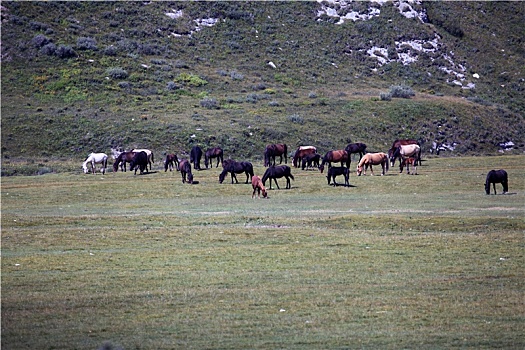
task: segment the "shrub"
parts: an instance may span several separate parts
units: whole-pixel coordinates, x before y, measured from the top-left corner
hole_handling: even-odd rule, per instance
[[[37,48],[41,48],[46,45],[50,43],[51,43],[51,39],[42,34],[38,34],[31,40],[31,44],[35,47]]]
[[[171,81],[167,83],[166,89],[169,91],[173,91],[177,90],[181,88],[181,86],[172,81]]]
[[[242,74],[235,71],[231,71],[233,72],[230,72],[230,75],[231,79],[236,80],[243,80],[244,78],[244,76]]]
[[[116,56],[117,52],[117,48],[115,46],[111,45],[109,46],[108,46],[103,50],[103,54],[109,56]]]
[[[68,58],[75,57],[76,55],[75,51],[69,46],[67,45],[60,45],[56,48],[55,53],[55,55],[60,58],[65,59],[63,58]]]
[[[219,106],[218,101],[212,98],[206,98],[202,100],[201,99],[200,104],[201,106],[208,109],[219,109]]]
[[[295,114],[287,117],[288,120],[293,123],[302,124],[300,125],[304,124],[304,119],[300,116]]]
[[[191,86],[198,87],[204,85],[208,83],[207,81],[195,75],[187,73],[182,73],[180,74],[179,74],[175,81],[185,83]]]
[[[114,79],[124,79],[128,77],[129,75],[127,71],[119,67],[115,67],[113,68],[109,68],[106,70],[106,74],[110,77]]]
[[[407,86],[395,85],[390,87],[390,93],[393,98],[410,98],[411,96],[415,96],[415,94],[413,90],[409,87]]]
[[[392,99],[392,94],[388,92],[384,93],[381,93],[380,95],[380,99],[383,101],[391,101]]]
[[[97,44],[95,39],[88,37],[80,37],[77,39],[77,43],[76,48],[80,50],[98,50]]]
[[[49,43],[47,44],[41,48],[40,52],[46,55],[51,56],[55,55],[56,49],[57,51],[57,46],[53,43]]]

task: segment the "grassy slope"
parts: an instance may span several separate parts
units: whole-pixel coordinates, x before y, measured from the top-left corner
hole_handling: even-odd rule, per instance
[[[53,174],[37,177],[13,177],[2,180],[2,349],[47,348],[95,349],[107,340],[126,349],[211,348],[416,348],[523,348],[524,229],[523,216],[525,174],[521,157],[502,157],[472,157],[435,159],[419,168],[419,176],[398,175],[393,168],[385,177],[350,176],[351,188],[331,187],[319,172],[296,171],[291,190],[271,190],[269,200],[252,200],[250,185],[217,184],[218,169],[195,172],[198,185],[182,185],[179,173],[159,173],[142,176],[123,173],[105,175]],[[486,196],[482,190],[485,167],[496,168],[506,165],[511,180],[510,195]],[[254,171],[260,175],[264,169],[257,163]]]
[[[344,146],[349,140],[366,142],[372,150],[384,150],[394,138],[413,137],[424,141],[426,150],[432,141],[461,143],[456,154],[495,154],[497,143],[511,140],[523,147],[523,46],[519,40],[523,28],[519,22],[524,10],[521,3],[469,3],[425,4],[432,24],[405,19],[388,6],[382,7],[382,15],[369,21],[338,25],[315,21],[316,3],[176,3],[79,3],[7,3],[7,16],[2,28],[2,153],[5,158],[82,158],[91,151],[109,151],[110,147],[149,147],[156,151],[184,153],[195,143],[205,146],[221,145],[231,157],[257,159],[267,142],[285,142],[291,145],[314,144],[323,152]],[[361,51],[371,42],[387,45],[395,40],[432,37],[434,30],[441,35],[446,49],[455,52],[456,59],[467,67],[469,75],[476,72],[482,76],[475,91],[463,90],[445,82],[450,78],[425,59],[407,67],[394,62],[374,73],[370,70],[378,65]],[[71,46],[79,56],[68,60],[40,54],[32,40],[38,34],[44,34],[55,43]],[[378,95],[396,84],[409,84],[418,94],[410,100],[378,101]],[[193,26],[192,18],[220,17],[221,23],[187,37],[173,38],[170,33],[187,33]],[[95,38],[97,50],[79,50],[78,39],[84,37]],[[107,78],[109,69],[126,69],[128,77],[120,79]],[[164,12],[184,9],[185,17],[172,21]],[[208,109],[201,104],[207,98],[216,102],[219,109]],[[173,92],[166,89],[168,82],[175,82],[181,88]],[[202,77],[208,84],[194,87],[195,77]],[[116,46],[116,55],[107,55],[107,46]],[[266,64],[274,61],[279,67],[275,70]],[[457,22],[464,35],[460,38],[457,34]]]

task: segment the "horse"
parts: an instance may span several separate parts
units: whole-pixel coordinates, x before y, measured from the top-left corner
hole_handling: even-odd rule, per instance
[[[349,182],[349,178],[350,172],[348,168],[344,167],[330,167],[328,170],[327,175],[328,185],[332,184],[331,183],[331,179],[333,182],[333,186],[337,186],[338,185],[335,179],[337,177],[335,176],[343,175],[344,177],[345,182],[345,186],[350,186]]]
[[[220,161],[222,165],[223,159],[223,151],[221,148],[217,147],[215,148],[209,148],[205,153],[205,165],[207,169],[208,167],[208,163],[210,163],[210,167],[213,168],[212,161],[211,163],[211,158],[217,158],[217,162],[216,166],[217,168]]]
[[[240,174],[244,172],[246,174],[247,178],[245,183],[248,184],[249,179],[254,176],[253,167],[252,163],[248,162],[237,162],[233,160],[230,160],[223,162],[223,170],[219,176],[219,183],[222,184],[228,172],[231,173],[231,181],[233,185],[234,178],[236,183],[238,183],[237,179],[236,174]]]
[[[324,164],[328,163],[329,168],[330,167],[332,162],[340,162],[342,167],[344,164],[342,163],[345,163],[347,168],[349,168],[351,163],[351,160],[349,155],[347,151],[345,150],[331,150],[333,151],[328,151],[323,158],[322,161],[321,166],[320,164],[319,168],[323,174],[324,169]]]
[[[202,150],[199,146],[195,146],[191,149],[190,156],[190,162],[193,163],[194,167],[195,170],[199,170],[201,169],[200,164],[201,159],[203,154]]]
[[[129,152],[139,153],[140,152],[144,152],[146,153],[148,158],[149,169],[151,172],[152,168],[152,163],[154,163],[154,155],[152,151],[148,149],[133,149]],[[147,172],[147,167],[146,170]]]
[[[302,170],[304,170],[314,166],[317,168],[319,168],[320,154],[315,153],[317,154],[308,154],[302,157]]]
[[[390,159],[392,166],[395,164],[395,160],[400,157],[402,163],[403,159],[407,157],[412,157],[416,158],[416,162],[418,162],[421,153],[421,149],[419,145],[414,144],[411,144],[407,145],[401,145],[395,150]]]
[[[280,156],[280,164],[282,163],[283,157],[284,154],[284,158],[286,164],[287,162],[287,145],[285,144],[271,144],[266,146],[264,154],[264,166],[270,166],[271,160],[272,158],[273,160],[273,164],[275,167],[275,158],[276,156]]]
[[[90,153],[87,158],[82,165],[84,173],[87,174],[89,171],[87,165],[88,163],[91,164],[91,168],[92,174],[95,174],[96,170],[95,165],[97,164],[101,164],[102,168],[101,169],[102,174],[105,174],[105,171],[107,167],[107,160],[108,156],[104,153]]]
[[[117,173],[119,165],[120,164],[121,171],[126,171],[126,162],[129,163],[131,162],[135,154],[134,152],[121,152],[117,157],[113,165],[113,171]]]
[[[419,142],[417,140],[411,139],[405,139],[401,140],[397,139],[393,142],[391,149],[388,151],[388,155],[390,159],[391,157],[391,166],[393,167],[395,164],[395,158],[393,158],[393,155],[395,151],[400,147],[398,146],[415,144],[421,146]],[[421,151],[418,156],[418,159],[419,165],[422,165],[421,160]],[[401,158],[399,157],[400,162],[401,162]]]
[[[364,173],[366,176],[366,169],[369,167],[371,171],[372,175],[374,175],[372,165],[382,165],[382,174],[380,175],[385,175],[389,168],[388,155],[382,152],[377,153],[368,153],[363,156],[359,162],[357,166],[357,175],[360,177],[364,169]]]
[[[360,157],[359,159],[360,161],[362,157],[366,152],[367,145],[363,143],[350,143],[352,144],[348,144],[345,148],[345,151],[347,151],[350,157],[351,154],[355,153],[357,154],[358,153]]]
[[[285,177],[287,181],[286,189],[292,188],[291,187],[290,177],[293,181],[295,179],[291,173],[291,168],[286,165],[280,165],[278,166],[270,166],[265,172],[262,179],[263,185],[265,185],[266,180],[270,179],[270,189],[272,189],[271,184],[273,179],[279,190],[280,188],[276,180],[278,178]]]
[[[259,199],[262,191],[263,198],[268,198],[266,189],[259,176],[254,175],[253,177],[252,175],[252,189],[253,187],[252,200],[255,196],[256,191],[258,193],[258,197]]]
[[[177,157],[176,154],[167,154],[164,162],[165,172],[169,169],[171,171],[173,171],[174,166],[178,171],[179,167],[179,162]]]
[[[186,159],[181,159],[179,163],[179,167],[181,174],[183,183],[190,182],[188,183],[193,184],[193,175],[191,171],[191,163]]]
[[[408,158],[403,158],[403,159],[400,165],[400,172],[402,172],[405,165],[407,168],[407,174],[410,174],[410,166],[411,164],[414,168],[414,170],[413,174],[416,175],[417,175],[417,162],[416,158],[412,157],[406,157]]]
[[[135,171],[135,176],[138,169],[140,169],[140,174],[143,174],[145,169],[147,173],[148,172],[148,168],[149,158],[146,152],[145,151],[141,151],[136,153],[130,163],[130,171],[136,170]]]
[[[311,154],[315,154],[317,150],[316,147],[312,146],[300,146],[296,151],[293,157],[293,166],[297,168],[299,165],[298,161],[303,159],[304,156]]]
[[[492,184],[494,189],[494,193],[497,194],[496,191],[496,183],[501,183],[503,187],[503,194],[507,193],[508,191],[508,175],[506,171],[502,169],[498,170],[491,170],[487,175],[485,185],[485,190],[487,195],[490,195],[490,184]]]

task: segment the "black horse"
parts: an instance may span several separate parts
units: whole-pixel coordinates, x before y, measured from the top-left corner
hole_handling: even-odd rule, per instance
[[[200,164],[201,159],[203,154],[202,150],[199,146],[195,146],[191,149],[190,156],[190,162],[193,163],[194,167],[194,169],[199,170],[201,169]]]
[[[191,163],[186,159],[182,159],[179,163],[179,167],[181,174],[183,183],[190,182],[188,183],[193,184],[193,175],[191,171]]]
[[[216,167],[218,167],[219,162],[223,163],[223,151],[220,147],[216,147],[214,148],[209,148],[205,153],[205,165],[207,169],[209,164],[212,169],[213,167],[211,160],[213,158],[217,158],[217,162]]]
[[[330,185],[332,179],[333,184],[331,185],[336,186],[338,185],[335,179],[337,175],[338,176],[343,175],[345,182],[345,186],[350,186],[349,182],[349,178],[350,172],[348,168],[344,167],[329,167],[327,175],[328,185]]]
[[[290,177],[293,181],[295,179],[291,173],[291,168],[286,165],[280,165],[278,166],[270,166],[266,171],[263,176],[262,181],[264,186],[267,179],[270,179],[270,188],[271,190],[272,179],[274,180],[276,185],[279,190],[280,188],[276,180],[278,178],[285,177],[287,181],[286,189],[292,188],[291,187]]]
[[[135,171],[135,176],[137,171],[139,168],[140,170],[140,174],[143,174],[145,169],[147,172],[148,161],[148,157],[146,152],[142,151],[137,153],[136,153],[130,163],[130,171],[136,170]]]
[[[178,170],[179,168],[179,162],[176,154],[167,154],[166,157],[164,164],[165,169],[165,173],[168,169],[171,171],[172,171],[174,167]]]
[[[490,195],[490,186],[492,183],[494,190],[495,195],[496,193],[496,183],[501,183],[503,187],[503,194],[507,193],[508,191],[508,175],[506,171],[502,169],[498,170],[491,170],[487,175],[485,185],[485,190],[487,195]]]
[[[245,173],[247,177],[245,184],[248,184],[250,179],[254,176],[253,167],[252,163],[248,162],[237,162],[233,160],[228,160],[223,162],[223,170],[219,176],[219,183],[222,184],[228,172],[231,173],[231,180],[233,185],[234,178],[236,183],[238,183],[237,179],[236,174],[240,174]]]
[[[366,144],[362,143],[350,143],[352,144],[348,144],[345,149],[349,155],[349,156],[353,153],[358,153],[360,157],[359,159],[363,158],[362,157],[366,152],[366,148],[367,148]]]
[[[308,154],[304,156],[303,155],[301,169],[304,170],[312,167],[319,168],[320,157],[321,158],[320,154],[315,153],[313,154]]]
[[[267,145],[264,154],[264,166],[270,166],[273,159],[273,164],[275,167],[275,158],[276,156],[280,156],[280,164],[282,163],[283,157],[284,156],[285,163],[287,163],[287,145],[285,144],[269,144],[271,145]]]

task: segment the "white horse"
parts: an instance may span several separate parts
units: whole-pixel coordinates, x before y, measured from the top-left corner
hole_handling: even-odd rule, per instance
[[[150,167],[150,171],[152,171],[152,164],[154,161],[154,156],[151,150],[147,149],[133,149],[129,152],[139,153],[142,151],[143,151],[147,154],[149,166]]]
[[[104,153],[91,153],[82,165],[85,174],[89,173],[88,164],[89,162],[91,165],[91,170],[94,175],[96,170],[95,168],[95,164],[102,164],[102,168],[101,171],[104,175],[107,167],[107,160],[108,156]]]

